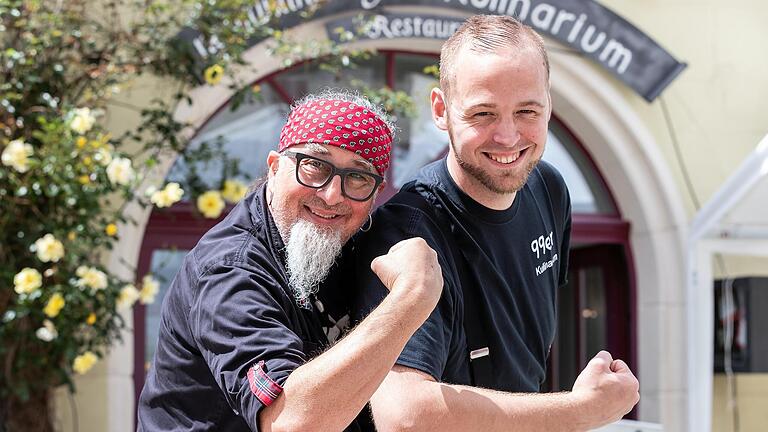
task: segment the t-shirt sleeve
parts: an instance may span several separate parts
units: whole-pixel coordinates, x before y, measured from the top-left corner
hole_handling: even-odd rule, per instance
[[[553,169],[553,174],[557,181],[557,194],[552,198],[558,202],[553,203],[554,212],[559,210],[560,214],[557,219],[563,225],[556,228],[561,232],[560,250],[559,255],[561,259],[559,270],[558,285],[561,287],[567,284],[568,280],[568,270],[572,220],[572,211],[570,195],[568,188],[563,178],[558,172]]]
[[[354,317],[359,321],[378,305],[388,295],[388,290],[370,268],[370,263],[375,257],[386,254],[389,249],[399,241],[414,237],[422,237],[438,253],[438,257],[443,273],[444,286],[442,295],[436,307],[425,322],[413,335],[405,346],[396,363],[422,371],[440,381],[446,366],[454,337],[454,330],[456,314],[454,297],[450,287],[455,287],[451,273],[446,271],[450,264],[441,245],[441,234],[432,220],[419,210],[400,205],[386,205],[375,212],[371,230],[357,238],[355,247],[357,292],[353,306]]]
[[[213,377],[232,409],[240,415],[254,432],[258,430],[258,413],[262,408],[271,404],[282,391],[282,386],[290,373],[306,361],[301,338],[290,327],[287,312],[278,300],[282,291],[265,271],[224,264],[212,267],[200,279],[198,292],[191,305],[188,321],[198,347],[210,370]]]
[[[560,247],[558,252],[560,259],[558,281],[560,288],[568,283],[568,267],[571,235],[572,213],[570,194],[564,179],[555,167],[544,161],[540,161],[539,166],[550,197],[552,211],[555,212],[554,219],[556,223],[556,228],[560,236]]]
[[[571,234],[572,217],[570,197],[566,188],[565,195],[567,201],[563,211],[565,212],[564,219],[564,225],[562,229],[562,237],[559,254],[562,259],[559,268],[559,274],[558,283],[560,287],[565,286],[568,281],[568,276],[569,258]]]

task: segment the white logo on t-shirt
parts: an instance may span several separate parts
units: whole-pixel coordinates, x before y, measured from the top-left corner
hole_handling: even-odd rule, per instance
[[[531,251],[536,254],[536,260],[540,259],[553,251],[554,246],[553,232],[550,232],[547,236],[542,235],[534,239],[531,243]],[[550,268],[554,266],[558,259],[558,255],[555,253],[551,259],[543,262],[535,267],[536,276],[540,275]]]
[[[550,232],[546,237],[542,235],[535,239],[531,243],[531,248],[532,252],[536,254],[536,258],[539,259],[541,255],[545,254],[549,251],[552,251],[554,243],[553,238],[553,232]]]
[[[555,262],[558,260],[558,256],[559,255],[555,254],[554,255],[549,261],[544,262],[540,265],[536,267],[536,275],[538,276],[545,272],[548,269],[554,266]]]

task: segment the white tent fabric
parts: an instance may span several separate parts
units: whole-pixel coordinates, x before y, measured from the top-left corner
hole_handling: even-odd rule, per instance
[[[687,323],[687,364],[688,368],[687,395],[688,404],[687,413],[688,432],[710,432],[712,417],[712,388],[714,351],[712,334],[714,326],[714,300],[712,259],[715,254],[768,257],[768,135],[766,135],[738,169],[698,213],[692,223],[688,238]]]

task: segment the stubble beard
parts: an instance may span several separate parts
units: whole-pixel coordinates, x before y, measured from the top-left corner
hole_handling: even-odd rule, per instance
[[[525,166],[522,175],[517,175],[517,171],[505,173],[501,177],[492,175],[480,167],[462,159],[454,143],[455,141],[450,123],[448,128],[449,140],[454,156],[459,167],[489,191],[496,194],[508,194],[515,193],[521,189],[525,184],[530,174],[539,162],[541,157],[531,161]]]

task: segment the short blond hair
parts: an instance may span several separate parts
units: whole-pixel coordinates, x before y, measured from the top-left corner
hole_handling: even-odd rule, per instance
[[[455,62],[457,54],[465,47],[475,52],[482,53],[495,53],[503,49],[515,48],[519,49],[534,48],[540,53],[548,80],[550,71],[548,56],[544,44],[543,38],[530,27],[523,24],[515,18],[504,15],[474,15],[467,19],[452,36],[448,38],[441,48],[440,63],[440,87],[447,98],[455,76]]]

